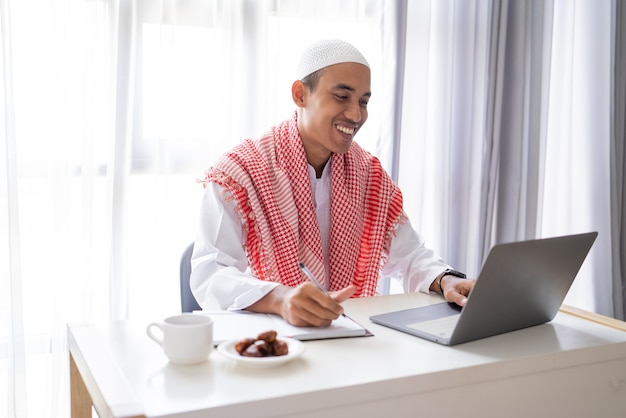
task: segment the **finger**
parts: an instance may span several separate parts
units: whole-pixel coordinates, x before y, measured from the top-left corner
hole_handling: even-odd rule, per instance
[[[302,320],[314,326],[322,326],[329,325],[331,321],[337,318],[343,311],[341,305],[337,302],[328,294],[320,289],[314,284],[302,285],[301,291],[297,293],[291,301],[292,307],[292,311]]]
[[[340,303],[350,298],[356,291],[356,286],[352,285],[350,285],[345,288],[338,291],[332,292],[331,295],[332,299],[339,303]]]
[[[295,326],[304,327],[324,327],[329,326],[333,321],[329,319],[323,319],[309,313],[307,313],[301,316],[297,316],[295,315],[290,317],[287,322]]]
[[[474,279],[465,279],[467,280],[462,280],[455,286],[455,290],[456,290],[462,295],[467,297],[472,289],[474,285],[475,281]]]
[[[454,287],[449,290],[446,294],[445,297],[447,301],[455,303],[460,306],[465,306],[469,294],[476,280],[469,279],[471,280],[461,280],[455,283]]]
[[[356,287],[351,285],[341,290],[328,293],[315,286],[309,286],[303,294],[316,304],[310,305],[303,304],[303,307],[312,313],[326,319],[330,318],[335,319],[343,313],[343,308],[340,303],[349,298],[356,291]]]
[[[450,292],[451,294],[451,301],[458,305],[462,307],[465,306],[465,305],[467,301],[467,297],[464,295],[457,292]]]
[[[291,324],[297,326],[312,326],[316,327],[327,326],[332,322],[333,316],[325,318],[319,314],[324,315],[325,310],[319,308],[319,305],[308,298],[296,297],[289,301],[286,308],[285,319]]]

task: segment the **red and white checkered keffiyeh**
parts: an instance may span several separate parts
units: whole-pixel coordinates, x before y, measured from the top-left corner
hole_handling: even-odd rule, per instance
[[[325,276],[321,237],[315,211],[305,152],[297,127],[297,115],[273,128],[267,134],[256,140],[248,139],[223,156],[214,167],[207,170],[204,183],[215,182],[224,188],[226,201],[236,199],[236,208],[244,228],[244,244],[252,271],[259,279],[278,282],[294,287],[307,279],[297,266],[300,260],[322,281]],[[395,225],[406,220],[402,207],[402,194],[383,169],[378,159],[353,142],[349,151],[344,155],[333,154],[331,158],[331,222],[329,252],[330,263],[330,290],[338,290],[352,284],[358,288],[353,297],[375,296],[380,270],[386,259]]]

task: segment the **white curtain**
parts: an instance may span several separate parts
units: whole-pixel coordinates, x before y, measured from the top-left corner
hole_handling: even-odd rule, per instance
[[[195,182],[222,152],[246,137],[260,135],[273,124],[290,117],[294,110],[289,91],[301,47],[320,38],[340,37],[356,44],[370,60],[374,73],[373,88],[380,100],[371,103],[373,115],[359,138],[365,147],[376,149],[385,90],[382,86],[382,36],[386,8],[395,5],[374,0],[333,1],[181,0],[0,0],[2,39],[2,90],[1,111],[2,153],[0,223],[0,310],[0,416],[68,416],[66,323],[128,319],[147,322],[180,311],[178,272],[181,253],[195,236],[201,187]]]
[[[611,187],[611,99],[612,71],[611,50],[615,3],[608,1],[555,2],[552,53],[545,147],[545,176],[542,205],[540,233],[547,236],[592,230],[599,231],[599,236],[566,301],[575,306],[597,311],[603,314],[624,318],[622,303],[614,305],[613,294],[612,266],[618,261],[612,253],[612,231],[616,228],[611,213],[612,192]],[[626,257],[622,246],[621,258]]]
[[[432,247],[454,266],[476,277],[490,247],[497,243],[598,230],[599,236],[565,302],[569,304],[623,319],[623,267],[625,255],[623,243],[613,232],[622,228],[623,206],[617,206],[614,190],[623,188],[623,172],[612,168],[611,108],[613,63],[612,48],[615,26],[615,1],[569,1],[518,1],[494,0],[490,1],[408,2],[406,42],[407,46],[402,109],[401,155],[398,181],[404,193],[407,210],[414,223],[424,234]],[[623,115],[617,115],[614,124],[623,124]]]
[[[414,226],[422,232],[429,246],[437,251],[452,264],[474,276],[481,264],[481,227],[480,222],[484,183],[481,172],[488,162],[486,153],[487,129],[490,45],[491,18],[493,3],[486,1],[418,1],[408,3],[406,42],[406,60],[401,119],[402,123],[398,182],[403,191],[405,207]]]
[[[496,242],[596,229],[602,233],[570,297],[574,305],[612,315],[622,297],[620,269],[610,274],[625,253],[611,239],[611,184],[622,184],[610,162],[611,50],[597,45],[613,45],[615,0],[548,1],[448,0],[387,1],[371,0],[0,0],[1,59],[0,150],[0,417],[68,416],[66,323],[129,319],[146,322],[180,310],[178,271],[180,254],[195,235],[201,187],[194,182],[218,155],[246,137],[259,135],[273,124],[291,116],[290,86],[299,50],[314,39],[336,37],[347,39],[364,52],[373,68],[370,118],[356,140],[376,154],[402,187],[409,216],[430,245],[456,266],[475,276],[489,247]]]

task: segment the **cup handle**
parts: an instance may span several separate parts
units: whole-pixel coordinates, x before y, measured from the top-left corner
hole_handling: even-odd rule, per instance
[[[162,347],[163,345],[163,329],[161,324],[156,322],[148,325],[146,329],[147,334],[151,339],[157,343]],[[153,330],[153,328],[158,328],[160,331],[160,335],[155,334]]]

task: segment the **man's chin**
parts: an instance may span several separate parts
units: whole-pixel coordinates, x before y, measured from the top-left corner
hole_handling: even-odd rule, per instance
[[[337,149],[335,151],[336,154],[343,154],[347,153],[350,149],[353,142],[353,140],[348,141],[350,142],[346,142],[344,141],[340,147],[337,147]]]

